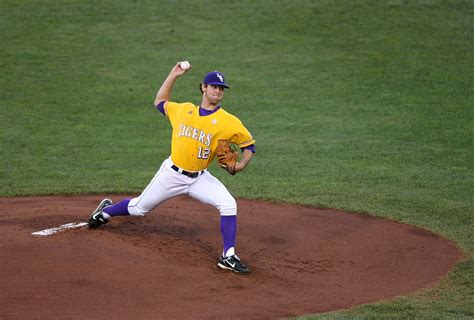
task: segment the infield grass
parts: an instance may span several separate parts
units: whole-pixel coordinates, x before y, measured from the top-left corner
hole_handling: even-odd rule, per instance
[[[464,249],[466,257],[438,286],[408,296],[339,312],[304,318],[343,319],[389,318],[468,319],[474,317],[473,201],[474,185],[473,107],[474,41],[474,5],[473,1],[403,0],[369,1],[185,1],[178,3],[170,1],[7,1],[0,2],[0,57],[1,177],[0,194],[6,196],[41,194],[106,193],[140,193],[169,152],[170,128],[167,120],[154,110],[152,104],[157,89],[176,61],[186,59],[193,64],[192,72],[179,80],[174,91],[173,100],[199,102],[198,84],[206,72],[218,69],[224,73],[231,87],[226,93],[224,107],[241,118],[257,140],[257,155],[245,173],[231,178],[214,166],[212,171],[238,197],[338,208],[385,217],[424,227],[453,240]],[[184,13],[180,10],[184,2],[187,9]]]

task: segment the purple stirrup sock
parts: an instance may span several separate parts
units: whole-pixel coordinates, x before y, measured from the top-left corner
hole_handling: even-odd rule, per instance
[[[125,199],[113,205],[107,207],[102,211],[104,212],[111,216],[122,216],[129,215],[128,209],[128,205],[131,199]]]
[[[237,218],[234,214],[234,216],[221,216],[220,229],[222,234],[224,245],[224,256],[230,248],[235,247],[236,237],[236,232]]]

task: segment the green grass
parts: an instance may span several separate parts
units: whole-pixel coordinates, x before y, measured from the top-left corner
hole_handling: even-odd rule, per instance
[[[186,5],[168,1],[16,1],[0,2],[0,65],[1,177],[0,194],[4,196],[76,193],[137,193],[147,184],[169,151],[170,125],[152,106],[156,91],[174,63],[187,58],[193,65],[192,72],[177,82],[173,97],[177,101],[200,101],[197,86],[205,72],[217,69],[224,73],[232,88],[226,93],[225,108],[239,116],[256,137],[258,154],[244,174],[231,178],[214,166],[214,172],[236,196],[344,209],[386,217],[427,228],[453,240],[463,248],[467,257],[436,287],[392,300],[319,316],[324,319],[411,318],[474,318],[473,225],[474,156],[473,139],[474,2],[468,1],[418,0],[354,1],[185,1]]]

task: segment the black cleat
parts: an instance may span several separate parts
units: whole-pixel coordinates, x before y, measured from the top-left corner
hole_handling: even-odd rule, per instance
[[[233,255],[228,257],[223,257],[221,256],[217,265],[221,268],[224,269],[230,270],[237,273],[242,274],[248,274],[250,271],[248,267],[245,264],[241,263],[241,262],[237,255]]]
[[[106,224],[109,220],[104,218],[102,212],[102,210],[108,206],[112,205],[113,202],[109,199],[103,199],[100,203],[98,207],[96,209],[91,215],[88,224],[89,228],[90,228],[94,229],[99,227],[104,224]]]

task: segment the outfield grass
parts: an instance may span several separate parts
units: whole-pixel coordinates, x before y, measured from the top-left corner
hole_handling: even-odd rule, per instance
[[[206,72],[217,69],[223,72],[232,88],[227,92],[224,107],[241,118],[257,139],[257,155],[244,174],[232,178],[214,167],[214,172],[238,197],[263,199],[338,208],[385,217],[425,227],[453,240],[463,248],[467,257],[436,287],[406,297],[315,317],[343,319],[361,318],[472,318],[474,295],[473,223],[474,157],[473,138],[474,2],[430,0],[342,1],[182,1],[179,5],[173,1],[5,1],[0,2],[0,69],[1,151],[0,194],[4,196],[76,193],[138,193],[149,181],[169,151],[170,125],[151,105],[157,89],[176,60],[189,59],[193,65],[192,71],[177,83],[173,97],[178,101],[200,102],[197,85]]]

